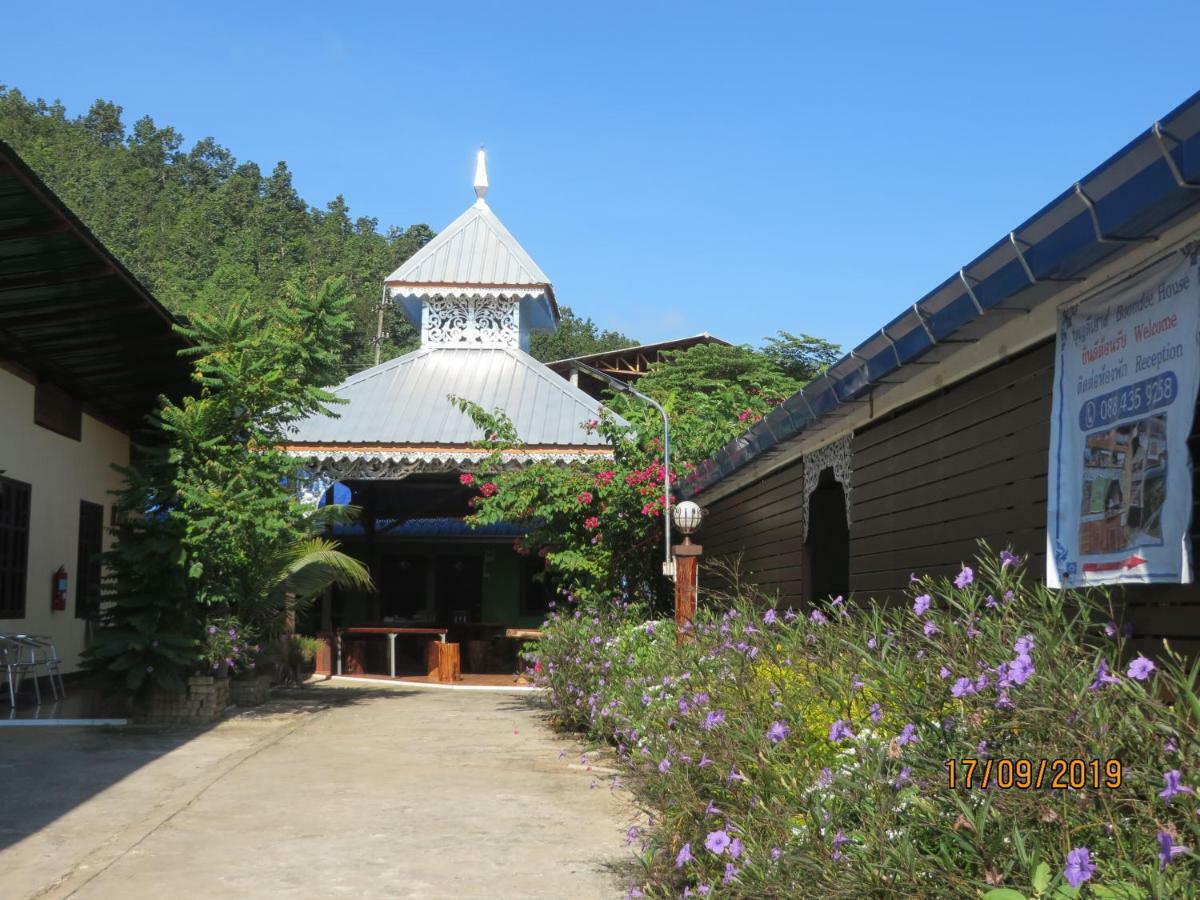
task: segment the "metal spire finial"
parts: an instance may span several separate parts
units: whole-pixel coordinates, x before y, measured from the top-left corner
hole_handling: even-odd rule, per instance
[[[477,153],[477,161],[474,180],[474,189],[476,197],[476,205],[486,205],[485,198],[489,187],[487,174],[485,150],[482,144]]]

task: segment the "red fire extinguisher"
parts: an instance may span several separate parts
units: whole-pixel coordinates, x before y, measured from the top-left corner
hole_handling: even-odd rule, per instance
[[[61,565],[52,576],[52,588],[51,607],[52,611],[65,611],[67,606],[68,582],[68,573],[65,565]]]

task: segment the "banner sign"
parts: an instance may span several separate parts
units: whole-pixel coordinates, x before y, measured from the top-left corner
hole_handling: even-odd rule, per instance
[[[1194,257],[1174,254],[1128,285],[1059,310],[1048,479],[1047,582],[1052,588],[1117,583],[1189,583],[1193,580],[1189,531],[1192,513],[1192,471],[1188,445],[1200,376],[1200,277]]]

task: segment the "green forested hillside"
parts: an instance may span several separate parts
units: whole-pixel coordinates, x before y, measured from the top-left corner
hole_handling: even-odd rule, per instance
[[[290,277],[320,282],[328,276],[345,275],[351,292],[354,326],[342,357],[347,373],[372,364],[383,277],[434,236],[427,224],[381,229],[376,218],[353,216],[341,195],[321,207],[311,206],[296,193],[287,164],[281,161],[266,173],[253,161],[242,161],[211,137],[185,147],[184,135],[145,116],[127,127],[119,105],[98,99],[85,114],[71,117],[60,103],[29,99],[18,90],[0,85],[0,134],[95,233],[172,311],[184,315],[222,308],[241,296],[261,305],[276,303]],[[538,339],[533,352],[549,360],[637,343],[622,334],[601,331],[587,318],[577,318],[564,308],[564,329],[551,340]],[[385,308],[383,359],[416,346],[416,333],[395,306]]]

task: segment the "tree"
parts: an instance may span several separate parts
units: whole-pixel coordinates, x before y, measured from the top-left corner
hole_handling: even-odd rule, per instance
[[[165,399],[151,421],[151,437],[141,448],[135,464],[124,470],[126,483],[118,498],[118,541],[106,558],[110,577],[101,631],[85,659],[90,668],[118,681],[123,689],[134,693],[152,683],[168,687],[193,670],[209,644],[241,659],[255,637],[270,635],[296,592],[313,590],[332,579],[361,584],[366,577],[362,567],[338,555],[336,546],[311,536],[311,514],[297,501],[296,461],[276,448],[286,442],[288,425],[304,416],[329,412],[335,398],[323,388],[341,377],[340,342],[350,323],[344,282],[338,278],[314,284],[298,278],[287,283],[282,297],[269,309],[254,309],[244,300],[234,302],[223,316],[200,315],[184,332],[193,342],[195,394],[177,403]]]
[[[669,603],[669,585],[661,578],[663,490],[667,477],[674,484],[697,464],[800,387],[799,381],[781,372],[769,357],[748,347],[704,344],[670,354],[638,382],[638,389],[660,401],[670,416],[672,449],[671,472],[664,467],[661,419],[655,410],[639,400],[620,393],[605,400],[611,412],[585,426],[603,433],[613,447],[613,458],[565,468],[540,463],[521,469],[504,468],[504,451],[521,446],[521,439],[502,409],[488,411],[459,400],[459,404],[491,439],[485,443],[496,451],[484,467],[491,476],[463,473],[464,483],[480,485],[470,522],[484,524],[506,521],[527,523],[531,529],[516,545],[519,551],[544,557],[548,577],[572,597],[593,602],[634,595]]]
[[[317,283],[332,277],[344,277],[351,323],[339,349],[340,377],[374,363],[382,278],[434,236],[426,225],[380,230],[377,220],[353,215],[339,196],[324,208],[311,207],[297,192],[287,163],[279,162],[267,174],[254,162],[240,162],[212,137],[203,137],[188,149],[181,133],[144,116],[127,131],[119,105],[98,99],[84,115],[70,118],[61,104],[28,99],[17,90],[0,85],[0,137],[10,143],[115,254],[174,312],[192,317],[211,312],[224,317],[236,299],[252,312],[270,309],[289,278],[302,277]],[[394,356],[416,345],[416,331],[393,306],[385,310],[383,354]]]
[[[761,352],[775,363],[778,368],[799,381],[807,383],[820,375],[838,360],[842,354],[840,346],[819,338],[804,334],[798,336],[780,329],[775,337],[767,338]]]
[[[569,307],[561,306],[560,311],[560,322],[555,332],[536,332],[531,339],[530,353],[539,361],[548,362],[634,346],[639,342],[617,331],[600,329],[591,318],[580,318]]]

